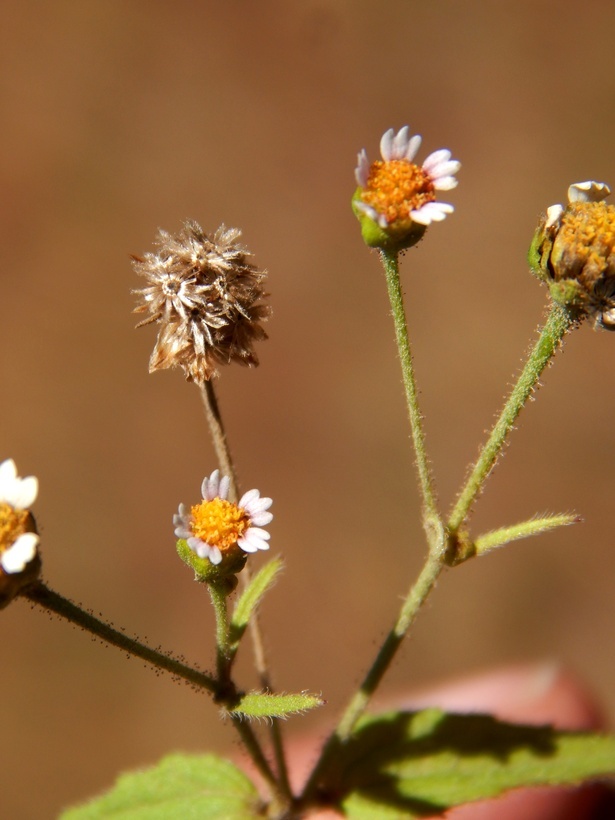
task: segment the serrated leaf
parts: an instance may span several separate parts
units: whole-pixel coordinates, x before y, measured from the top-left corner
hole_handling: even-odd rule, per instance
[[[505,723],[487,715],[448,714],[436,708],[414,713],[394,713],[363,719],[352,739],[341,746],[334,757],[336,770],[326,784],[341,794],[340,804],[347,815],[355,820],[382,820],[436,816],[457,805],[493,797],[513,788],[540,785],[573,785],[585,779],[606,776],[615,772],[615,737],[588,733],[558,731],[548,726],[527,726]]]
[[[253,692],[244,695],[236,706],[230,712],[237,715],[241,715],[250,718],[284,718],[290,715],[304,712],[322,706],[324,701],[317,696],[309,693],[287,694],[274,694]]]
[[[230,637],[233,650],[235,651],[243,635],[253,613],[265,594],[274,583],[284,564],[280,558],[275,558],[264,566],[254,577],[239,598],[233,612],[230,625]]]
[[[61,816],[61,820],[99,820],[111,818],[115,820],[167,820],[172,817],[188,820],[251,820],[262,815],[259,810],[261,806],[258,794],[252,782],[232,763],[212,755],[191,756],[176,754],[166,757],[154,767],[147,770],[122,774],[110,792],[84,805],[66,810]]]

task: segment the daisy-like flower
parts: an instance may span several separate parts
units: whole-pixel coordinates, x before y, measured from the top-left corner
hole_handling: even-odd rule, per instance
[[[0,463],[0,606],[4,606],[18,593],[21,588],[35,580],[40,571],[40,558],[38,554],[39,536],[33,531],[34,523],[29,509],[36,499],[38,492],[38,480],[34,477],[19,478],[14,460],[9,459]]]
[[[261,497],[257,489],[248,490],[236,504],[227,500],[230,482],[228,476],[221,476],[218,469],[202,482],[202,501],[188,509],[184,504],[180,504],[178,512],[174,517],[173,521],[177,538],[185,540],[189,548],[200,558],[207,558],[213,564],[218,566],[227,555],[237,554],[237,547],[246,554],[269,549],[269,533],[262,528],[271,522],[273,515],[268,510],[272,503],[272,498]]]
[[[156,252],[133,258],[134,269],[147,280],[147,287],[137,291],[142,300],[133,312],[150,314],[138,327],[154,322],[160,325],[159,335],[149,363],[150,372],[175,366],[182,368],[188,380],[201,384],[217,374],[217,365],[233,362],[253,366],[259,363],[252,343],[268,338],[260,323],[270,315],[270,308],[264,301],[263,281],[266,275],[248,261],[249,253],[238,241],[241,231],[221,226],[210,238],[195,221],[186,221],[177,236],[159,230]]]
[[[615,331],[615,206],[606,204],[605,199],[610,195],[610,188],[604,183],[589,180],[571,185],[568,190],[568,205],[559,204],[549,207],[538,228],[530,249],[530,263],[535,274],[547,284],[555,301],[568,307],[579,320],[588,317],[596,326]]]
[[[451,159],[451,152],[445,149],[432,152],[420,167],[414,161],[421,144],[421,136],[410,136],[408,125],[404,127],[396,134],[391,128],[381,137],[380,148],[382,159],[370,164],[364,149],[359,153],[355,176],[358,186],[353,197],[353,209],[361,222],[363,237],[368,245],[376,247],[408,247],[418,241],[431,223],[441,221],[454,210],[452,204],[436,201],[436,191],[450,190],[459,184],[455,176],[461,166],[458,161]]]

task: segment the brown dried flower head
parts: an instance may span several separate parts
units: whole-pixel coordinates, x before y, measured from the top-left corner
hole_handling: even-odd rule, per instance
[[[551,205],[539,225],[530,249],[530,264],[535,274],[548,285],[552,298],[569,309],[579,321],[588,318],[597,326],[611,331],[615,330],[615,206],[604,203],[611,190],[605,183],[589,180],[571,185],[568,191],[568,205]]]
[[[150,314],[137,328],[155,322],[161,326],[149,365],[150,372],[175,366],[182,368],[188,380],[200,384],[218,374],[217,365],[235,361],[247,366],[256,366],[258,362],[253,343],[268,338],[260,323],[270,315],[270,307],[263,301],[266,295],[262,284],[266,274],[248,261],[249,253],[238,241],[241,233],[238,229],[219,227],[211,239],[195,221],[186,221],[177,236],[160,230],[157,241],[158,251],[133,258],[135,272],[147,279],[147,286],[136,291],[143,299],[133,312]]]

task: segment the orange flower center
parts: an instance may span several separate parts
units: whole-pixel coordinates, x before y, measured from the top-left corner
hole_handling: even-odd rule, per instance
[[[193,521],[191,527],[194,535],[209,545],[217,547],[223,552],[236,544],[239,538],[250,527],[250,520],[245,511],[236,505],[220,498],[216,498],[210,501],[205,500],[191,508]]]
[[[366,186],[361,193],[361,199],[385,217],[389,225],[398,221],[411,221],[411,211],[417,210],[428,202],[435,201],[434,185],[428,174],[421,168],[407,160],[376,161],[371,165]]]
[[[556,276],[561,275],[573,276],[583,270],[597,276],[606,271],[611,276],[615,274],[615,262],[613,255],[615,248],[615,207],[602,202],[581,202],[570,205],[563,216],[562,224],[554,243],[555,254],[562,255],[566,268],[563,273],[556,269]]]
[[[0,552],[3,552],[11,546],[19,536],[26,532],[26,523],[29,515],[28,511],[18,511],[8,504],[4,503],[0,503]]]

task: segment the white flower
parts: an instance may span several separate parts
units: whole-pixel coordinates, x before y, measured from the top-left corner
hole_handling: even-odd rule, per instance
[[[434,191],[452,189],[459,183],[455,176],[461,166],[460,162],[451,159],[451,152],[443,149],[431,153],[419,168],[413,161],[421,144],[421,137],[417,135],[410,137],[408,126],[404,126],[397,134],[391,128],[381,137],[380,148],[382,160],[370,164],[364,149],[359,153],[355,176],[359,188],[363,189],[353,202],[356,208],[378,224],[383,230],[394,226],[396,222],[410,221],[427,227],[433,222],[441,221],[455,209],[451,204],[436,201]]]
[[[259,491],[255,489],[250,490],[243,495],[237,504],[227,501],[230,482],[228,476],[221,476],[218,469],[202,482],[202,502],[188,510],[184,504],[180,504],[178,513],[174,515],[175,536],[185,540],[192,551],[201,558],[208,558],[212,564],[218,564],[222,561],[223,553],[237,545],[246,553],[269,549],[269,533],[262,528],[271,522],[273,515],[268,510],[272,503],[272,498],[261,497]]]
[[[32,476],[24,478],[18,477],[15,462],[10,458],[0,464],[0,566],[6,574],[21,573],[36,556],[40,536],[26,530],[30,516],[29,509],[36,499],[38,492],[38,479]]]

